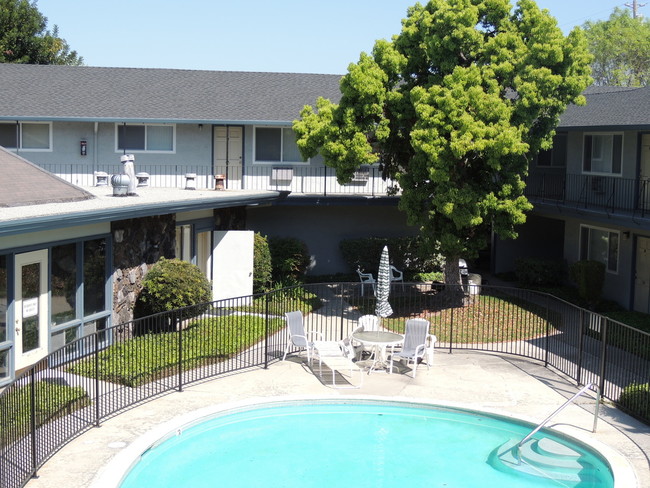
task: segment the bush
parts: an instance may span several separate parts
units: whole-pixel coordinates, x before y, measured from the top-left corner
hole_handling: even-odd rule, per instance
[[[563,283],[565,275],[565,265],[563,261],[534,258],[518,258],[515,263],[515,271],[517,279],[520,285],[527,286],[537,287],[544,286],[558,286]]]
[[[579,296],[592,306],[600,301],[605,277],[605,265],[600,262],[592,260],[583,260],[574,263],[570,268],[570,274],[571,278],[577,285]]]
[[[212,298],[212,294],[210,282],[196,265],[177,259],[170,259],[162,258],[149,270],[142,283],[143,287],[136,301],[134,312],[134,317],[139,318],[194,305],[199,305],[184,310],[178,318],[185,319],[198,316],[206,311]],[[148,331],[157,332],[169,329],[170,324],[159,324],[155,327],[150,327]],[[148,332],[143,330],[134,332],[139,333]]]
[[[285,238],[273,237],[268,239],[268,243],[271,257],[272,267],[272,279],[275,284],[281,284],[285,286],[291,286],[301,282],[311,262],[311,259],[306,244],[300,240],[295,238]]]
[[[267,238],[259,233],[255,233],[254,238],[254,260],[253,283],[253,289],[254,293],[263,293],[269,290],[272,277],[272,264],[271,255]]]
[[[339,245],[342,256],[352,272],[359,268],[367,272],[374,272],[378,269],[381,253],[384,246],[388,246],[391,264],[410,275],[416,273],[427,273],[441,270],[443,259],[440,255],[427,256],[423,255],[421,240],[416,236],[394,238],[380,238],[376,237],[351,239],[342,240]]]
[[[650,384],[648,383],[642,384],[632,383],[626,387],[625,387],[619,398],[618,402],[620,406],[627,410],[632,414],[643,419],[647,422],[650,422]]]

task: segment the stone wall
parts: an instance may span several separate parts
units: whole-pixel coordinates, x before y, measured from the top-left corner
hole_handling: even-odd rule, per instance
[[[175,215],[166,215],[112,222],[111,229],[113,240],[113,324],[121,324],[132,320],[135,301],[142,287],[142,280],[152,265],[162,257],[171,258],[175,257]]]

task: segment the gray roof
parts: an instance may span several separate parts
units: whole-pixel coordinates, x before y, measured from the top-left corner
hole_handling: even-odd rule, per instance
[[[201,71],[169,69],[111,68],[77,66],[0,64],[0,120],[68,120],[213,122],[290,122],[298,118],[301,109],[305,104],[314,105],[320,95],[337,103],[341,96],[339,88],[340,75],[244,72]]]
[[[28,205],[37,205],[49,203],[76,202],[92,199],[92,194],[61,179],[15,154],[0,147],[0,166],[2,173],[0,177],[0,207],[16,207]],[[3,218],[8,214],[6,210],[1,213]]]
[[[559,125],[559,129],[582,129],[586,130],[593,129],[641,130],[650,128],[650,87],[633,88],[629,87],[591,87],[584,92],[587,102],[585,106],[570,105],[562,116]]]

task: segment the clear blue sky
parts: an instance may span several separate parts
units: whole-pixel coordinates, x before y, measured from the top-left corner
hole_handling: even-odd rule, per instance
[[[37,7],[48,19],[48,28],[58,25],[59,33],[89,66],[119,67],[169,68],[211,70],[345,74],[349,63],[358,61],[361,51],[369,52],[377,39],[390,37],[399,32],[408,7],[415,4],[416,0],[112,0],[95,1],[65,0],[38,0]],[[538,0],[538,5],[549,10],[565,33],[588,20],[606,19],[616,6],[624,7],[624,0]],[[649,6],[639,9],[642,14],[650,15]]]

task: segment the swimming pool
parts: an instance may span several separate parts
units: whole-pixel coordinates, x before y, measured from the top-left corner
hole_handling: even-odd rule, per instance
[[[585,445],[546,432],[538,433],[531,444],[522,449],[522,464],[513,461],[511,447],[528,434],[534,426],[512,419],[465,410],[399,402],[323,400],[284,402],[230,410],[178,428],[160,439],[144,452],[122,479],[120,488],[162,487],[283,487],[326,488],[344,486],[379,487],[403,484],[437,487],[533,487],[610,488],[614,486],[613,475],[607,462]]]

